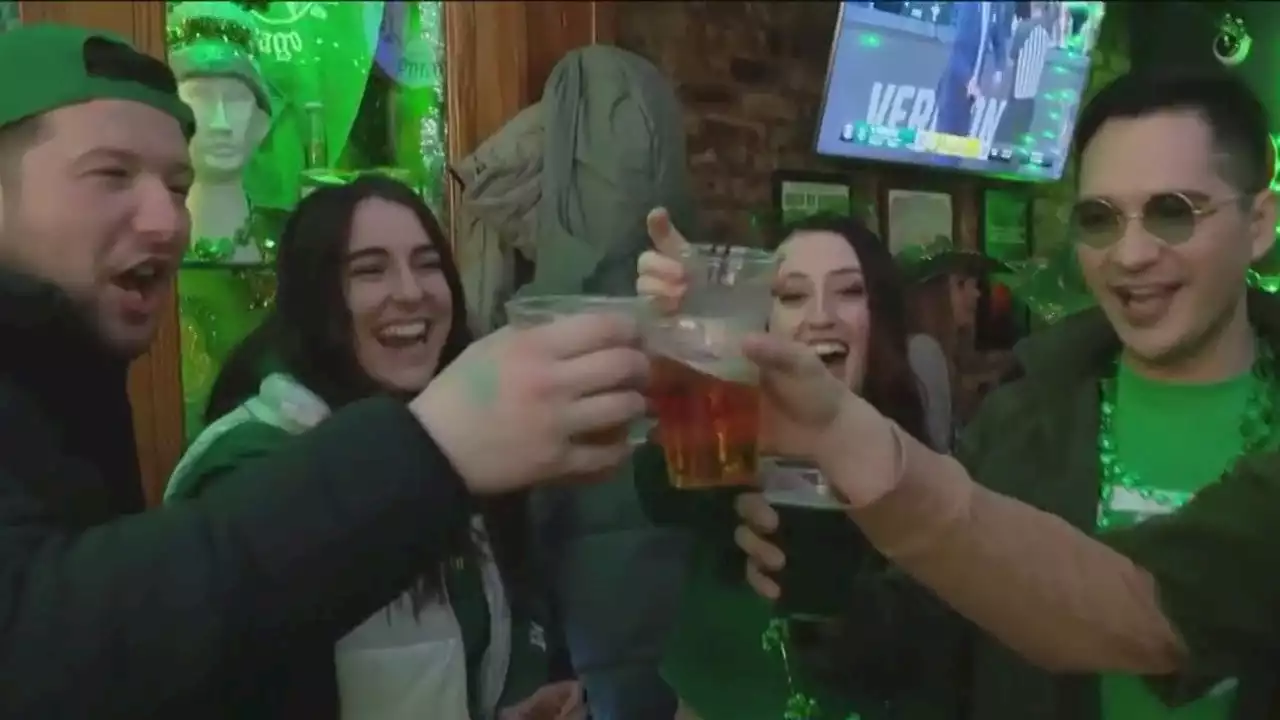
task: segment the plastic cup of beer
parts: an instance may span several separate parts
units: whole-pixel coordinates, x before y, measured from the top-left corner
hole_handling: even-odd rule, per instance
[[[538,295],[512,299],[505,304],[506,315],[509,323],[516,328],[527,328],[549,323],[557,319],[575,315],[598,313],[620,314],[635,318],[643,322],[650,312],[650,304],[646,298],[597,295]],[[632,447],[646,442],[655,422],[648,418],[635,421],[630,426],[601,432],[598,437],[587,438],[588,442],[608,444],[618,441],[623,433]]]
[[[827,620],[841,616],[848,609],[860,569],[875,551],[849,516],[847,503],[824,481],[821,472],[806,462],[775,458],[761,460],[761,490],[778,517],[778,529],[769,540],[785,553],[786,561],[782,569],[771,574],[781,592],[774,607],[779,615],[804,620]]]
[[[764,330],[771,300],[770,289],[776,267],[774,254],[752,248],[692,245],[683,253],[688,287],[676,314],[653,319],[646,327],[646,342],[651,358],[650,404],[657,417],[657,434],[664,451],[671,484],[678,489],[703,490],[755,486],[757,471],[757,440],[760,410],[757,370],[741,353],[741,341],[747,333]]]

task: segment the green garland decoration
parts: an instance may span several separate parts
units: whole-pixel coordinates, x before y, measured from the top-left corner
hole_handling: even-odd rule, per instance
[[[199,41],[210,40],[224,41],[233,45],[245,52],[251,58],[255,52],[252,30],[239,23],[213,17],[191,17],[171,25],[166,29],[167,45],[172,52]]]

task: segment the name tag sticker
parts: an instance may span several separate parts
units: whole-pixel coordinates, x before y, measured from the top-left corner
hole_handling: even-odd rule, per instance
[[[1165,515],[1174,511],[1192,497],[1191,493],[1153,489],[1138,490],[1133,488],[1117,487],[1112,491],[1108,508],[1109,512],[1130,514],[1142,519]]]

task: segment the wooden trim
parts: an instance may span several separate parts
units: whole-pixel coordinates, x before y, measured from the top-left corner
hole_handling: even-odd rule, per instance
[[[444,3],[446,63],[446,107],[447,161],[451,166],[461,162],[485,140],[530,102],[526,73],[526,2],[475,1]],[[458,207],[462,189],[452,180],[447,183],[449,209]],[[457,221],[458,213],[450,211],[451,237],[455,241],[461,234]]]
[[[72,25],[109,31],[131,40],[141,49],[159,57],[163,57],[165,3],[134,2],[115,0],[82,3],[45,1],[20,2],[20,16],[24,24],[47,22]],[[153,27],[158,18],[160,25]],[[155,43],[158,39],[158,53]]]
[[[565,54],[574,49],[596,43],[611,43],[616,35],[616,3],[610,2],[565,0],[558,2],[526,2],[526,42],[528,50],[527,81],[531,102],[540,99],[544,85],[551,71]]]
[[[615,44],[617,36],[617,21],[618,3],[614,0],[597,0],[590,3],[592,15],[592,27],[591,42],[595,44]]]
[[[446,66],[448,154],[450,163],[462,160],[528,103],[528,88],[525,74],[527,45],[525,39],[526,3],[481,1],[445,3],[445,42],[449,61]]]
[[[549,73],[567,51],[596,42],[613,42],[616,35],[616,2],[566,0],[538,2],[477,1],[445,3],[445,39],[449,62],[446,69],[448,160],[452,165],[461,161],[525,107],[539,99]],[[456,182],[449,181],[449,208],[457,207],[461,191]],[[462,236],[456,223],[457,213],[451,211],[452,238]]]

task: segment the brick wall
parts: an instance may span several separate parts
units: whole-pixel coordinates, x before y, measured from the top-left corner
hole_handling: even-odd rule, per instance
[[[675,80],[685,105],[690,165],[700,197],[704,221],[711,232],[742,234],[750,231],[750,216],[771,206],[770,174],[775,168],[818,169],[825,165],[810,152],[838,4],[831,2],[793,2],[622,2],[618,17],[618,44],[650,59]]]
[[[685,105],[691,168],[708,228],[731,240],[751,237],[751,216],[767,213],[772,203],[770,177],[775,169],[843,171],[874,199],[875,185],[896,171],[885,166],[841,164],[816,158],[811,149],[838,4],[834,2],[794,1],[786,2],[619,2],[617,43],[652,60],[676,82]],[[1071,179],[1065,182],[1037,188],[1035,235],[1040,248],[1061,240],[1061,220],[1070,202]],[[1128,68],[1128,46],[1123,19],[1112,16],[1104,27],[1093,84],[1104,82]],[[959,193],[958,212],[976,213],[977,192]],[[958,186],[966,180],[947,178]]]

